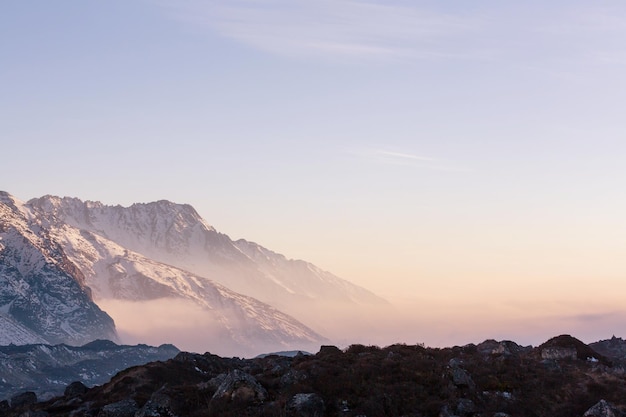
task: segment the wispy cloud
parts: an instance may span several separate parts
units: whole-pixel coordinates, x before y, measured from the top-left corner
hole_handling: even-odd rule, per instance
[[[209,27],[224,37],[231,38],[259,49],[282,55],[299,56],[320,55],[365,58],[394,58],[410,56],[431,57],[447,57],[463,52],[458,44],[464,34],[475,29],[478,25],[477,20],[458,15],[417,8],[409,3],[354,0],[233,0],[228,2],[191,0],[185,1],[161,0],[180,19]]]
[[[368,163],[384,165],[412,166],[418,169],[422,169],[440,171],[452,171],[467,172],[468,170],[459,166],[451,161],[410,152],[386,149],[382,148],[363,148],[349,152],[354,156]]]
[[[381,150],[377,150],[376,153],[382,157],[386,157],[403,160],[407,160],[424,161],[433,162],[438,161],[433,158],[404,153],[388,151]]]

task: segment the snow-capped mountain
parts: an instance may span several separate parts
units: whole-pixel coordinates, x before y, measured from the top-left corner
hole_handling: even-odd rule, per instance
[[[304,261],[288,259],[255,243],[242,240],[232,241],[227,235],[219,233],[203,219],[191,206],[176,204],[164,200],[145,204],[134,204],[130,207],[108,206],[98,202],[82,201],[78,199],[46,196],[27,202],[31,207],[43,217],[87,231],[110,240],[127,249],[136,252],[156,261],[172,265],[223,284],[230,289],[268,303],[289,312],[293,304],[308,303],[314,309],[316,302],[336,302],[368,305],[385,303],[385,301],[368,291]]]
[[[303,261],[292,260],[246,240],[233,241],[209,225],[191,206],[162,201],[123,207],[65,197],[46,196],[23,203],[4,193],[2,219],[8,227],[23,229],[31,241],[34,253],[48,254],[52,264],[60,265],[73,282],[114,318],[122,336],[133,335],[133,342],[165,343],[172,342],[187,350],[205,350],[225,354],[255,354],[261,351],[300,349],[316,350],[326,339],[299,321],[304,318],[319,329],[325,329],[325,324],[337,320],[327,306],[341,304],[356,312],[359,306],[381,305],[387,303],[370,292]],[[3,257],[13,252],[16,240],[3,237],[0,243],[0,253]],[[39,343],[40,328],[33,332],[21,336],[28,343]],[[185,345],[185,338],[195,339],[195,346]],[[44,265],[36,262],[31,269],[38,272]],[[162,339],[142,339],[161,333]]]
[[[92,301],[91,293],[80,270],[69,260],[58,243],[51,239],[48,232],[32,215],[29,208],[6,193],[0,192],[0,323],[1,329],[0,343],[38,343],[42,342],[80,344],[99,338],[117,340],[113,320]]]

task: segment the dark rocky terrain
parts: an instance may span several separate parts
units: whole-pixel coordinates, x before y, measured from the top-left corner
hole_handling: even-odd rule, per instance
[[[302,417],[325,416],[366,417],[387,416],[486,416],[493,417],[543,416],[558,417],[623,416],[626,411],[626,371],[624,357],[602,354],[569,335],[556,337],[537,347],[522,347],[513,342],[488,340],[480,344],[440,349],[398,344],[383,348],[371,346],[353,345],[343,351],[335,347],[324,345],[317,354],[288,357],[273,355],[251,359],[223,358],[209,354],[180,353],[173,359],[130,368],[119,373],[106,384],[87,390],[75,385],[67,388],[66,395],[36,404],[32,395],[27,394],[14,398],[11,405],[4,403],[4,416],[191,416],[293,416]],[[625,341],[615,338],[613,345],[622,344],[612,350],[622,352]]]
[[[92,386],[102,384],[108,381],[118,372],[129,367],[172,358],[180,351],[172,345],[164,345],[157,347],[142,345],[118,345],[110,341],[98,340],[79,347],[62,344],[53,346],[44,344],[0,346],[0,400],[7,399],[21,392],[32,391],[41,399],[48,398],[62,394],[68,384],[78,381],[85,386]]]

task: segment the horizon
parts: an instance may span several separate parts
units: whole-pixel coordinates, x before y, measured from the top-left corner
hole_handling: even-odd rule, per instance
[[[161,200],[190,205],[216,230],[233,238],[255,242],[290,259],[302,259],[393,302],[399,314],[384,334],[368,334],[368,323],[354,323],[364,341],[405,335],[399,342],[442,345],[494,338],[524,343],[566,333],[587,342],[624,334],[626,275],[626,198],[622,192],[626,179],[624,121],[620,111],[626,96],[622,81],[626,57],[620,42],[626,38],[626,5],[618,1],[503,4],[491,0],[462,5],[456,2],[354,1],[221,1],[116,0],[101,4],[33,2],[4,4],[0,16],[0,92],[0,137],[7,151],[0,168],[1,188],[23,201],[49,194],[124,206]]]

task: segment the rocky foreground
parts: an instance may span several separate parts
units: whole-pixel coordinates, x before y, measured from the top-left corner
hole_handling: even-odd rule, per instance
[[[37,403],[34,394],[24,393],[2,403],[2,414],[9,416],[95,416],[104,417],[191,416],[287,416],[302,417],[325,416],[366,417],[387,416],[490,416],[610,417],[626,415],[626,340],[615,338],[587,345],[570,336],[564,335],[552,339],[537,347],[522,347],[513,342],[488,340],[482,343],[443,349],[398,344],[383,348],[355,344],[343,351],[335,347],[324,345],[317,354],[288,357],[274,355],[253,359],[223,358],[209,354],[180,353],[173,359],[130,368],[119,373],[106,384],[89,389],[79,383],[70,384],[63,396]]]

